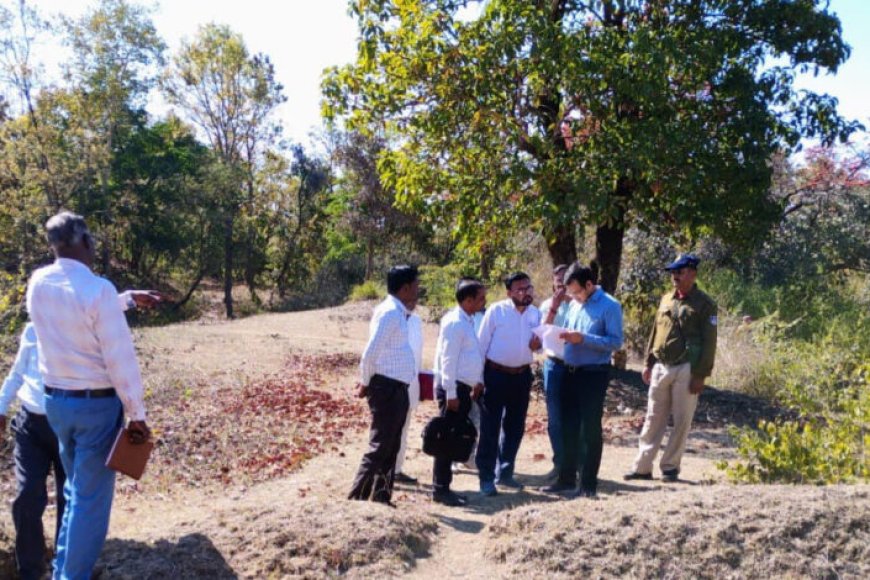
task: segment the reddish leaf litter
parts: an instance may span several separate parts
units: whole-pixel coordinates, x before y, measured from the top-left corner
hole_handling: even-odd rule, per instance
[[[347,384],[346,373],[358,364],[358,355],[344,354],[292,355],[281,372],[244,385],[240,389],[199,387],[195,392],[151,414],[157,430],[157,448],[149,468],[148,480],[154,485],[202,487],[211,484],[247,484],[281,477],[299,468],[306,460],[325,452],[341,452],[346,437],[368,426],[369,417],[362,402],[354,398]]]

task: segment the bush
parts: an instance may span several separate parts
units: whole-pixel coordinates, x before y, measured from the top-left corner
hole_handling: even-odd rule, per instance
[[[459,264],[451,264],[444,266],[420,266],[420,286],[424,289],[421,301],[428,309],[430,323],[438,321],[444,313],[456,305],[455,290],[456,284],[459,278],[466,274],[463,270],[463,266]]]
[[[387,293],[386,287],[384,283],[372,280],[368,280],[358,285],[354,286],[351,290],[349,298],[352,301],[377,300],[383,299]]]
[[[733,481],[751,483],[769,483],[774,482],[828,484],[870,479],[870,366],[863,355],[855,350],[834,350],[829,345],[791,344],[779,349],[769,370],[784,381],[778,398],[793,414],[793,418],[759,422],[758,430],[749,428],[732,428],[732,434],[736,439],[740,460],[732,464],[723,461],[719,466]]]

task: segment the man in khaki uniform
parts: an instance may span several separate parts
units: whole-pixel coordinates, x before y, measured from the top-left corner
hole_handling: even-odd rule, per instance
[[[671,275],[675,291],[662,297],[648,345],[646,367],[642,375],[644,383],[650,385],[647,415],[640,437],[639,450],[631,471],[623,479],[652,479],[653,462],[662,442],[669,416],[673,415],[674,427],[660,462],[663,482],[677,481],[688,434],[700,394],[704,387],[705,378],[710,375],[714,364],[717,336],[717,304],[695,284],[699,259],[691,254],[683,254],[665,268]]]

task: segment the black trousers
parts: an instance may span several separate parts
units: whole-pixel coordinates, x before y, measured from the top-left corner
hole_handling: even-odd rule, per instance
[[[399,381],[376,374],[370,381],[367,393],[367,400],[372,416],[370,431],[369,449],[363,457],[348,499],[369,500],[387,503],[391,500],[395,471],[395,463],[401,444],[401,435],[409,408],[408,385]]]
[[[57,437],[49,425],[46,416],[29,412],[23,407],[13,420],[11,426],[15,436],[14,458],[17,493],[12,505],[13,520],[16,531],[16,561],[20,577],[25,580],[42,578],[45,568],[45,541],[42,517],[48,502],[46,485],[49,472],[53,469],[55,477],[57,509],[55,536],[55,546],[65,506],[63,487],[67,477],[60,461]]]
[[[596,490],[603,448],[602,419],[605,396],[610,377],[610,366],[597,366],[584,369],[578,368],[566,372],[562,386],[562,424],[564,440],[564,462],[560,471],[560,482],[572,485],[576,483],[576,473],[580,470],[580,487],[587,490]]]
[[[457,382],[456,389],[459,406],[458,411],[449,411],[446,406],[446,391],[439,387],[436,391],[436,396],[441,416],[454,415],[460,418],[467,418],[470,412],[472,403],[471,396],[472,387],[461,382]],[[444,492],[448,491],[453,478],[452,469],[452,462],[450,458],[444,457],[435,457],[433,468],[433,492]]]

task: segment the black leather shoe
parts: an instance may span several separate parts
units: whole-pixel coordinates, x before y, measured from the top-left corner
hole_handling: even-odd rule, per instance
[[[518,490],[522,490],[524,488],[523,484],[522,484],[512,477],[507,477],[496,480],[496,485],[500,487],[504,487]]]
[[[651,473],[647,473],[645,474],[633,472],[629,472],[623,475],[623,479],[627,481],[632,480],[652,480],[653,478]]]
[[[553,467],[548,473],[543,476],[544,481],[545,481],[549,484],[557,483],[560,475],[560,469]]]
[[[394,475],[394,482],[406,484],[417,484],[418,480],[402,472],[400,472]]]
[[[670,483],[677,482],[679,474],[679,470],[675,469],[671,470],[666,470],[662,472],[661,481]]]
[[[449,491],[438,492],[434,492],[432,497],[434,502],[437,503],[452,507],[461,507],[467,505],[467,499],[460,495],[448,490]]]
[[[597,493],[596,489],[590,488],[583,488],[581,487],[576,490],[573,495],[574,497],[587,498],[597,498]]]
[[[543,487],[540,491],[547,493],[562,493],[572,491],[575,489],[575,485],[566,483],[556,482],[556,483]]]

